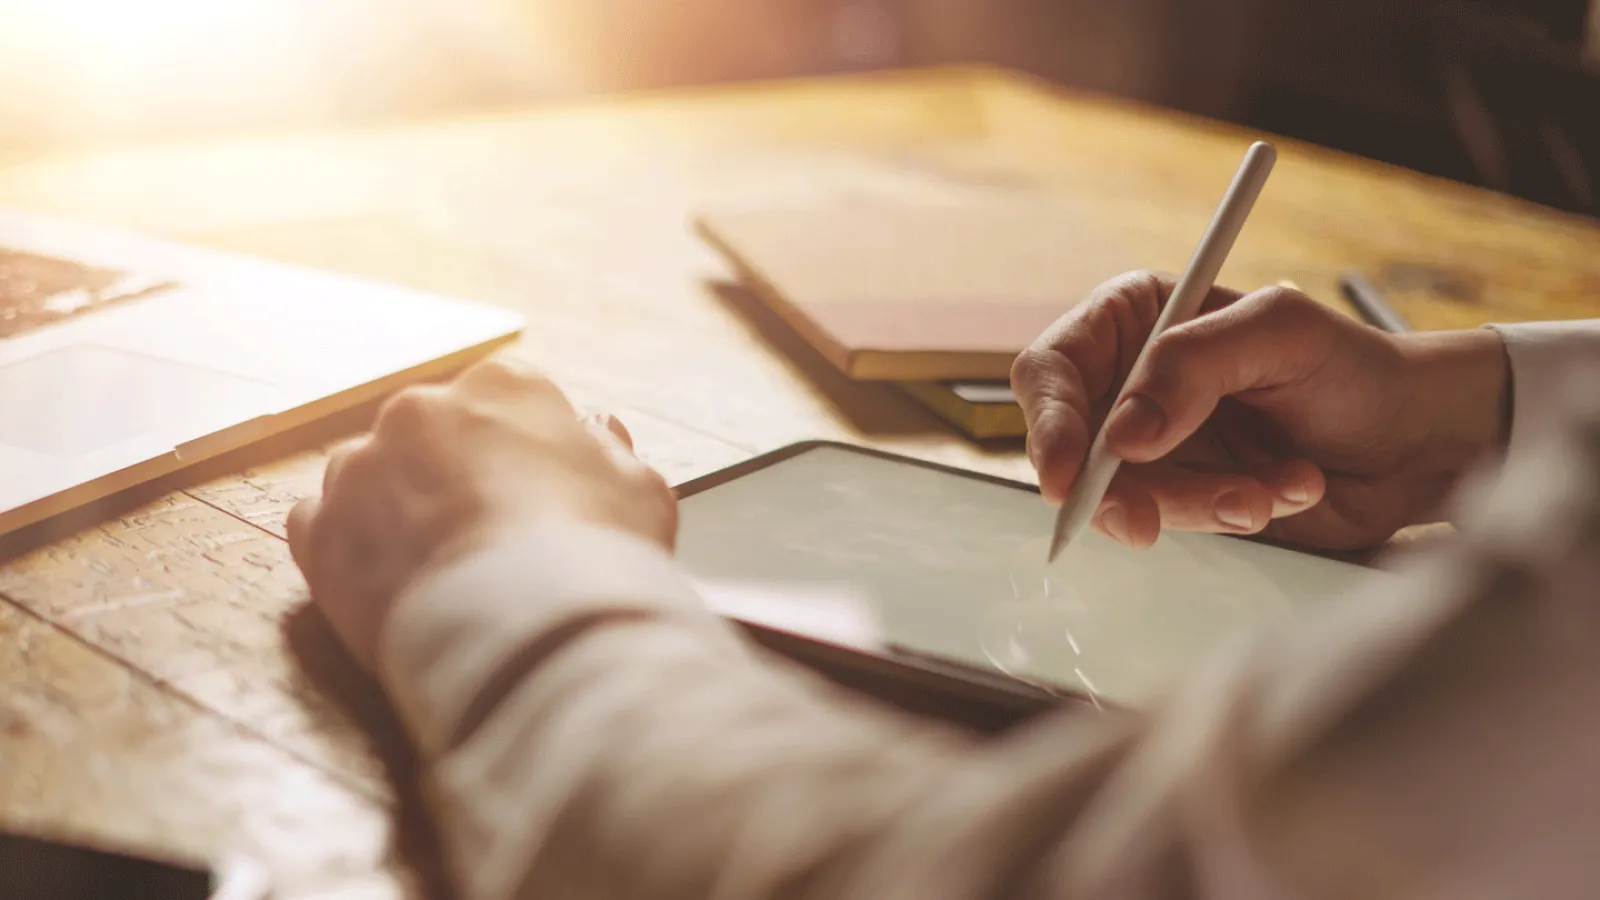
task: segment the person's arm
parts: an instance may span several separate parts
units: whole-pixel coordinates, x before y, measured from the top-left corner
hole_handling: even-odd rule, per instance
[[[1600,362],[1600,319],[1490,325],[1502,338],[1509,363],[1511,381],[1510,436],[1506,453],[1514,456],[1533,443],[1539,432],[1548,427],[1559,413],[1558,397],[1561,382],[1575,367]]]
[[[466,900],[530,897],[773,898],[1014,898],[1586,896],[1600,877],[1592,842],[1600,816],[1600,413],[1591,405],[1580,419],[1513,458],[1461,544],[1404,580],[1297,625],[1226,648],[1149,716],[1052,717],[989,745],[859,703],[749,649],[701,606],[659,546],[599,528],[536,529],[505,535],[412,585],[388,620],[380,650],[382,678],[420,743],[453,865]]]
[[[530,896],[690,898],[784,896],[813,879],[838,877],[839,861],[937,786],[971,741],[955,733],[864,707],[810,677],[765,662],[702,604],[668,555],[648,542],[605,529],[561,528],[519,533],[425,580],[401,599],[385,628],[379,672],[426,758],[434,760],[431,788],[455,870],[470,900]]]

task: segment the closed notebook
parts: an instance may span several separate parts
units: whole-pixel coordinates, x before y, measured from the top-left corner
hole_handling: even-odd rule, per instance
[[[862,200],[809,207],[708,211],[696,220],[697,232],[730,262],[745,285],[838,368],[855,379],[919,381],[1005,379],[1015,357],[1049,325],[1103,281],[1130,267],[1120,250],[1067,202],[1046,196],[1008,193],[946,201]]]

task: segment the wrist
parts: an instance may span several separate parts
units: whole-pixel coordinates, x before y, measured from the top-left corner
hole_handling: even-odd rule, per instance
[[[618,622],[645,616],[664,616],[709,627],[719,634],[725,630],[669,555],[654,542],[621,530],[570,523],[531,523],[522,528],[498,528],[456,556],[430,566],[403,589],[379,627],[376,673],[425,756],[431,758],[444,750],[485,691],[493,691],[496,675],[527,658],[526,651],[548,649],[599,622]]]
[[[1418,443],[1442,470],[1462,472],[1503,454],[1509,437],[1511,410],[1509,364],[1503,340],[1493,329],[1412,333],[1396,337],[1408,374],[1408,427],[1418,429]]]

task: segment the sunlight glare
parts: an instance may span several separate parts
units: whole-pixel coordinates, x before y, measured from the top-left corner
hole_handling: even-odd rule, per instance
[[[11,0],[12,11],[23,13],[24,21],[32,25],[34,41],[68,40],[80,46],[86,41],[95,50],[118,58],[170,49],[205,36],[209,31],[221,27],[236,27],[266,12],[271,6],[270,0]]]

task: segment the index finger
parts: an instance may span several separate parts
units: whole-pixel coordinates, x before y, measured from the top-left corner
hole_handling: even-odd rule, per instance
[[[1063,501],[1076,478],[1096,428],[1139,353],[1176,281],[1167,274],[1142,271],[1127,273],[1104,283],[1055,322],[1016,360],[1011,373],[1012,389],[1028,423],[1028,455],[1038,475],[1043,496],[1053,504]],[[1240,299],[1239,292],[1213,287],[1205,302],[1204,311],[1220,308]]]

